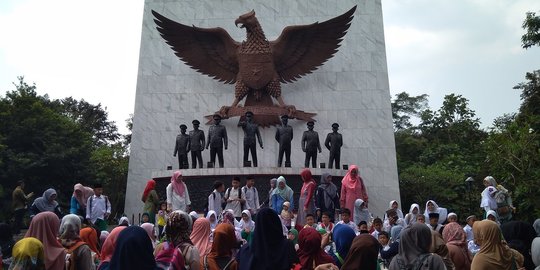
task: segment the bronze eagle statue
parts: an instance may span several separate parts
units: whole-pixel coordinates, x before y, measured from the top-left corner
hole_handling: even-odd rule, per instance
[[[180,59],[192,68],[201,73],[228,84],[235,84],[235,99],[230,107],[225,106],[219,111],[223,117],[227,117],[228,110],[238,106],[240,101],[248,97],[244,105],[257,104],[273,105],[272,97],[277,101],[280,107],[286,108],[290,116],[296,111],[295,107],[284,102],[281,93],[281,83],[290,83],[315,70],[335,54],[352,21],[356,6],[339,16],[321,23],[317,22],[307,25],[286,26],[276,41],[268,41],[259,22],[256,17],[254,10],[238,17],[235,21],[235,25],[245,29],[247,34],[246,40],[242,42],[236,42],[222,27],[210,28],[203,28],[181,24],[165,17],[152,9],[157,29],[162,37]]]

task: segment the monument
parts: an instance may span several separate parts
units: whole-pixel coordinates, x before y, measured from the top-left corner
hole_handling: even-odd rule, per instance
[[[178,163],[170,153],[170,149],[175,143],[177,125],[205,117],[211,121],[215,113],[226,119],[221,123],[227,130],[228,150],[223,152],[225,168],[183,170],[189,188],[189,176],[225,176],[226,183],[235,175],[256,175],[260,176],[299,175],[305,159],[300,136],[295,136],[290,143],[290,168],[277,168],[276,163],[280,145],[275,139],[275,130],[281,114],[291,118],[287,123],[295,134],[302,134],[308,121],[316,122],[320,132],[329,133],[331,124],[337,122],[344,137],[339,160],[343,165],[358,164],[370,197],[370,210],[379,215],[385,212],[388,201],[399,198],[399,193],[384,42],[381,2],[374,0],[334,2],[322,0],[306,1],[263,0],[251,1],[145,1],[140,54],[125,213],[129,215],[141,212],[140,194],[148,177],[167,182],[173,171],[165,169]],[[264,34],[256,43],[265,54],[259,65],[252,66],[253,58],[240,63],[226,77],[186,60],[176,46],[182,46],[169,31],[179,31],[180,26],[173,30],[167,26],[176,22],[193,29],[214,29],[218,26],[223,27],[218,35],[231,40],[238,52],[249,56],[251,51],[234,42],[251,39],[248,27],[260,25],[250,34]],[[244,132],[231,117],[243,116],[248,111],[252,111],[265,147],[257,153],[258,167],[244,168]],[[277,69],[267,75],[270,53],[280,52],[275,46],[285,40],[292,42],[305,42],[323,50],[309,58],[316,62],[307,64],[307,71],[294,69],[285,72],[288,63],[309,52],[289,49],[297,47],[284,46],[285,56],[271,58]],[[329,22],[335,22],[339,26],[328,47],[318,46],[313,37],[317,31],[307,29],[328,26]],[[283,34],[303,30],[303,38],[290,40]],[[328,171],[338,178],[346,173],[339,167]],[[220,82],[202,75],[193,69],[209,75],[234,86]],[[213,38],[196,31],[194,35],[199,39]],[[329,150],[320,154],[323,161],[329,158]],[[326,169],[312,169],[314,175],[320,175]],[[201,130],[208,131],[209,125],[202,125]],[[224,46],[229,56],[234,54]],[[199,151],[204,150],[204,141]],[[228,59],[222,59],[224,63],[229,63]],[[250,80],[241,79],[251,76]]]

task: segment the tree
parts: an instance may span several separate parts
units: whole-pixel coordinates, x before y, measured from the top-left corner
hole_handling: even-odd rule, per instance
[[[527,49],[533,46],[540,46],[540,16],[536,16],[536,12],[527,12],[526,17],[522,25],[523,30],[524,29],[528,31],[521,37],[522,43],[522,47]]]
[[[529,81],[520,83],[513,88],[521,90],[521,95],[520,95],[522,102],[519,109],[519,113],[516,119],[521,123],[530,123],[532,128],[535,130],[540,131],[540,69],[532,72],[527,72],[525,77]]]
[[[411,122],[411,117],[419,117],[422,111],[428,108],[427,94],[423,94],[418,96],[410,96],[407,92],[402,92],[395,95],[395,99],[391,104],[392,110],[392,114],[394,126],[394,130],[397,131],[407,129],[413,127],[413,125]]]

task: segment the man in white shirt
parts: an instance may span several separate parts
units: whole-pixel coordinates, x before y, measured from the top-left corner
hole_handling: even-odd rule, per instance
[[[464,230],[466,234],[466,238],[467,242],[474,240],[474,235],[472,230],[473,224],[476,220],[476,216],[474,215],[468,216],[466,220],[467,224],[464,228]]]
[[[100,231],[107,230],[107,224],[106,220],[111,212],[111,205],[107,196],[102,195],[103,191],[102,185],[98,183],[94,187],[94,195],[90,196],[87,201],[86,217],[90,222],[98,227]]]
[[[245,209],[249,210],[252,216],[256,214],[260,207],[258,191],[257,190],[254,186],[254,177],[252,176],[248,176],[247,179],[246,184],[247,185],[242,188],[242,192],[245,196]]]
[[[225,199],[227,203],[225,209],[232,209],[234,213],[235,218],[240,222],[242,212],[244,208],[246,200],[245,199],[245,194],[243,194],[240,185],[240,177],[235,176],[232,181],[232,187],[227,189],[225,193]]]
[[[212,210],[219,214],[223,212],[222,205],[223,199],[221,194],[225,189],[224,183],[220,181],[215,181],[213,186],[214,188],[213,192],[208,196],[208,211],[212,211]]]

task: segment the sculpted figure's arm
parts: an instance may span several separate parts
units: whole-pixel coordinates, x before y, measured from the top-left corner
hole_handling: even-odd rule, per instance
[[[178,140],[176,140],[174,149],[173,156],[176,157],[178,150],[179,145]]]
[[[228,140],[227,131],[225,127],[223,127],[223,141],[225,149],[226,151],[228,147]]]
[[[205,138],[204,131],[201,130],[201,137],[200,135],[201,144],[200,151],[202,152],[204,149],[205,142]]]
[[[316,137],[317,143],[318,152],[321,153],[322,151],[320,142],[319,138],[318,133],[316,133]]]
[[[191,143],[191,139],[189,135],[188,135],[186,147],[186,154],[190,151]]]
[[[208,133],[208,137],[207,139],[205,148],[208,149],[211,141],[211,134],[213,133],[213,129],[214,128],[210,127]],[[204,140],[202,145],[204,146],[205,145]],[[204,136],[203,137],[204,139]]]
[[[279,133],[279,126],[276,130],[275,136],[275,140],[279,143],[280,134]]]
[[[301,142],[302,151],[305,152],[306,152],[306,148],[307,140],[306,132],[304,132],[302,137]]]
[[[327,149],[330,150],[331,150],[331,146],[330,142],[331,140],[330,138],[331,134],[328,134],[327,136],[324,144]]]
[[[257,139],[262,150],[263,148],[264,150],[263,143],[260,133],[258,126],[256,128],[256,133],[255,131],[257,138]]]
[[[339,147],[342,147],[343,145],[343,139],[341,134],[340,133],[339,140]]]

